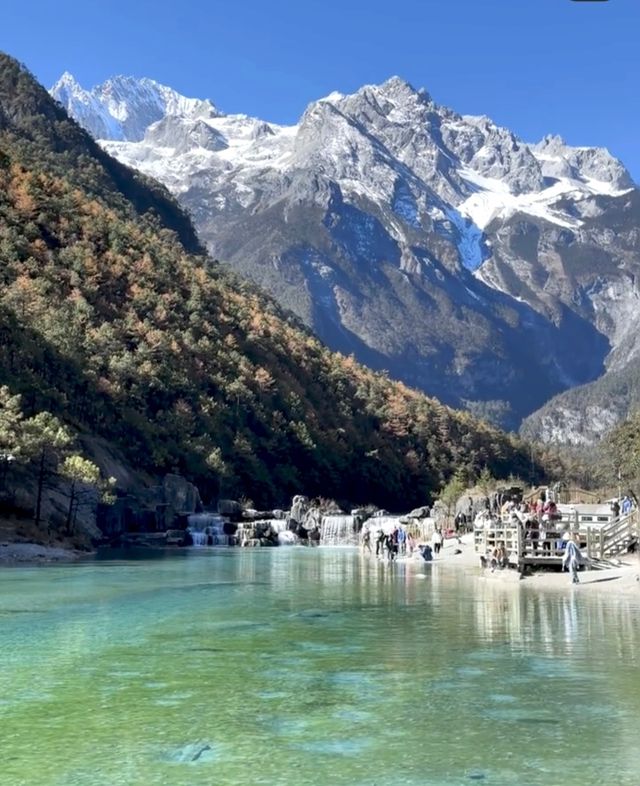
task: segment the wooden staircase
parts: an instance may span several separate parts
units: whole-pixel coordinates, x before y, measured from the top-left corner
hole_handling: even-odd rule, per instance
[[[631,547],[637,544],[640,532],[640,518],[638,509],[634,509],[628,515],[617,518],[599,527],[588,527],[586,533],[586,555],[589,559],[605,561],[619,556],[628,552]]]

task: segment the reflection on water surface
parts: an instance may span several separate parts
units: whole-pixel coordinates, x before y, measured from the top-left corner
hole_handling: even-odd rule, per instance
[[[104,560],[69,566],[7,569],[0,574],[0,731],[3,753],[2,786],[194,786],[264,784],[366,786],[486,784],[540,786],[638,785],[640,757],[637,735],[640,707],[638,599],[563,593],[544,595],[522,586],[503,586],[445,566],[382,566],[348,550],[254,549],[180,553],[160,559]]]

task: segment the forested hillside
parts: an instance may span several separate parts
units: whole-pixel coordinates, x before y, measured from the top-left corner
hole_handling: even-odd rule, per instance
[[[225,494],[248,494],[258,505],[275,504],[297,491],[405,509],[428,498],[460,466],[475,475],[485,464],[498,478],[512,472],[529,475],[529,453],[516,438],[498,431],[331,352],[255,288],[231,277],[202,253],[190,223],[165,190],[120,165],[101,151],[15,60],[0,55],[0,382],[21,395],[25,416],[48,410],[78,431],[98,435],[116,443],[132,466],[154,473],[177,469],[199,485],[207,498],[215,495],[223,479]]]

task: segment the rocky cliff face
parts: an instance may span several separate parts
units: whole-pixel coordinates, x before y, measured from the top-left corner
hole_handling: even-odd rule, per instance
[[[599,379],[606,371],[625,368],[635,350],[636,261],[640,247],[637,219],[638,194],[625,167],[604,149],[568,147],[559,137],[548,137],[532,146],[485,117],[461,116],[397,78],[350,95],[333,94],[309,106],[296,126],[284,127],[240,115],[223,116],[210,102],[185,98],[149,80],[117,78],[87,93],[66,75],[52,92],[118,159],[164,182],[192,213],[201,237],[215,255],[249,276],[305,320],[327,344],[455,405],[462,405],[512,428],[558,393]],[[571,439],[577,435],[574,416],[552,403],[553,430],[534,417],[526,427],[538,436]],[[629,407],[628,396],[621,405],[607,422]]]

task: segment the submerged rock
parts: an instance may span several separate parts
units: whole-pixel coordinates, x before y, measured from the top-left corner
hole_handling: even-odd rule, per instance
[[[213,761],[217,756],[215,746],[208,742],[204,741],[195,741],[173,749],[166,754],[164,758],[168,761],[178,763],[201,763]]]

